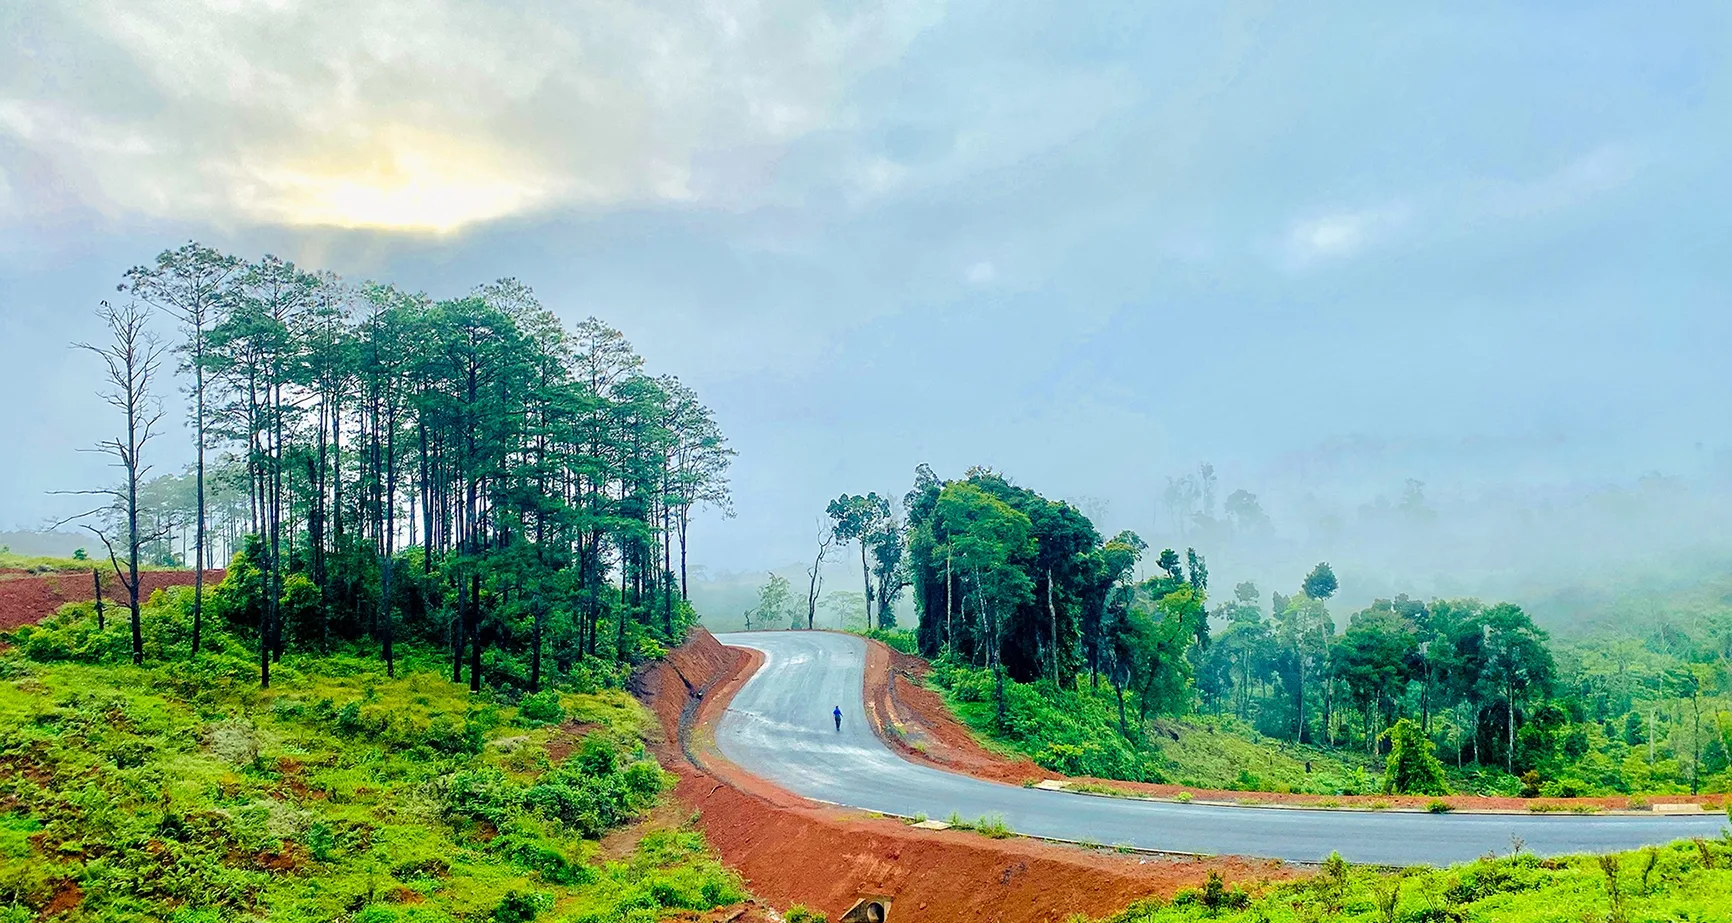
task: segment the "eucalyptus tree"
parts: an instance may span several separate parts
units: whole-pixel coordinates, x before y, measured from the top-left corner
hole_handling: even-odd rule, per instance
[[[863,496],[845,494],[827,504],[826,514],[831,520],[830,531],[838,545],[857,544],[860,552],[866,624],[872,625],[873,587],[868,557],[873,539],[879,535],[892,516],[888,500],[873,492]]]
[[[907,566],[907,531],[903,523],[892,513],[879,521],[876,529],[866,537],[873,554],[872,575],[874,583],[872,597],[877,603],[876,623],[879,630],[890,630],[897,626],[893,607],[895,599],[911,584]]]

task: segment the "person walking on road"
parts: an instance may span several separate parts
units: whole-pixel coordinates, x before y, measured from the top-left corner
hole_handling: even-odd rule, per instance
[[[840,731],[842,720],[842,712],[839,705],[834,708],[833,716],[837,732]]]

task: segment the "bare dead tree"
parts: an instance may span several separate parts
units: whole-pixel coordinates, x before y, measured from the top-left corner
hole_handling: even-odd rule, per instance
[[[817,550],[813,565],[808,569],[809,581],[808,604],[808,630],[814,629],[816,604],[822,585],[822,566],[835,539],[833,528],[827,523],[820,523]]]
[[[166,347],[148,328],[149,315],[134,298],[119,308],[103,301],[97,313],[107,328],[111,341],[100,346],[82,342],[76,346],[102,359],[109,389],[100,396],[122,414],[125,423],[122,435],[99,442],[95,450],[111,456],[124,475],[124,483],[109,489],[76,492],[109,496],[111,503],[73,518],[76,520],[109,511],[118,522],[101,526],[84,524],[104,545],[128,595],[133,663],[142,664],[143,652],[140,612],[140,549],[144,544],[160,539],[166,532],[144,535],[140,530],[139,486],[151,469],[142,457],[163,416],[163,408],[151,389]],[[123,570],[116,541],[122,539],[127,564]],[[124,530],[124,536],[112,534],[118,529]]]

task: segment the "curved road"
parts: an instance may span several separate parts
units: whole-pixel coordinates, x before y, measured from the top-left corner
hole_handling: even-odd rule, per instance
[[[1539,854],[1622,850],[1694,836],[1718,836],[1726,815],[1660,816],[1497,815],[1299,810],[1151,802],[1048,791],[985,781],[909,762],[894,754],[868,727],[863,705],[865,642],[854,636],[825,632],[783,631],[718,635],[721,643],[763,651],[766,661],[738,692],[720,722],[714,738],[722,754],[737,765],[808,798],[890,814],[946,818],[954,812],[969,819],[997,813],[1016,832],[1107,845],[1128,844],[1149,849],[1315,861],[1336,850],[1351,861],[1394,865],[1451,863],[1511,850],[1514,836]],[[845,715],[841,732],[834,730],[831,713],[838,704]]]

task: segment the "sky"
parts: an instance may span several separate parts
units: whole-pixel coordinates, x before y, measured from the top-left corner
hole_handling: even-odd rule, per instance
[[[105,432],[90,359],[68,345],[97,334],[92,310],[129,267],[189,238],[249,257],[268,253],[449,298],[496,277],[519,277],[567,320],[596,315],[624,330],[654,370],[697,387],[739,453],[732,477],[737,517],[702,521],[692,554],[706,572],[760,571],[803,559],[825,502],[841,492],[903,493],[922,461],[951,477],[978,463],[1093,512],[1107,531],[1129,528],[1175,542],[1158,504],[1166,480],[1211,462],[1224,488],[1256,491],[1291,538],[1288,558],[1350,560],[1363,549],[1313,525],[1398,495],[1416,477],[1439,508],[1482,526],[1455,536],[1482,542],[1512,505],[1558,506],[1667,475],[1717,496],[1728,481],[1732,190],[1732,7],[1714,2],[1478,4],[745,0],[694,3],[218,0],[0,0],[0,472],[0,528],[34,526],[70,511],[62,490],[110,477],[87,448]],[[1697,517],[1668,531],[1706,540],[1715,527]],[[166,468],[189,454],[165,445]]]

